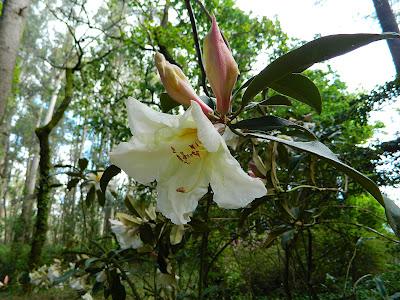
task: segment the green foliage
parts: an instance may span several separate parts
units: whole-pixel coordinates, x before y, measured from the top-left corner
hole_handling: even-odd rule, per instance
[[[333,35],[319,38],[300,47],[280,57],[274,61],[259,73],[249,85],[243,96],[243,107],[260,92],[269,86],[273,82],[282,78],[290,73],[302,71],[310,67],[317,62],[321,62],[336,56],[342,55],[372,42],[384,39],[399,38],[398,34],[395,33],[391,34],[349,34]]]
[[[358,185],[357,181],[382,202],[380,192],[370,179],[380,179],[373,169],[380,154],[369,148],[356,146],[365,142],[380,125],[367,125],[367,115],[378,96],[361,101],[359,95],[349,93],[344,82],[332,71],[308,70],[298,74],[314,63],[354,49],[375,40],[388,37],[381,35],[343,35],[320,38],[288,53],[292,42],[281,29],[278,21],[253,17],[236,8],[234,1],[204,0],[206,8],[215,14],[242,72],[237,87],[251,75],[253,65],[259,53],[270,53],[271,63],[266,69],[237,89],[235,99],[244,92],[242,112],[232,128],[262,133],[266,141],[239,137],[236,150],[231,151],[246,172],[250,170],[267,184],[269,194],[241,210],[222,210],[202,199],[190,223],[182,227],[174,226],[159,214],[152,219],[146,209],[156,198],[155,183],[145,187],[130,180],[112,190],[110,180],[121,171],[116,166],[109,168],[108,153],[116,142],[129,139],[131,135],[123,102],[129,97],[134,97],[156,109],[176,113],[180,110],[167,97],[157,75],[153,61],[154,50],[158,50],[180,65],[200,94],[206,93],[198,87],[201,81],[189,18],[183,1],[171,0],[166,3],[177,18],[168,19],[161,1],[131,1],[127,3],[111,0],[99,9],[90,26],[100,28],[98,36],[83,35],[77,41],[96,41],[84,46],[82,68],[75,73],[73,101],[62,128],[52,134],[52,151],[57,152],[57,147],[75,143],[68,165],[62,155],[51,160],[50,179],[62,173],[65,189],[53,190],[49,200],[55,213],[51,221],[50,243],[45,248],[43,260],[47,263],[58,256],[77,263],[80,274],[88,274],[96,297],[111,296],[114,300],[139,293],[143,298],[174,299],[192,299],[201,294],[210,299],[281,299],[291,292],[294,299],[307,299],[315,293],[322,299],[337,299],[341,294],[352,295],[354,289],[358,295],[373,297],[386,290],[387,295],[393,295],[398,288],[396,278],[389,270],[399,252],[398,248],[383,239],[396,239],[387,229],[382,207]],[[42,61],[34,63],[36,57],[44,57],[55,65],[74,64],[80,48],[61,33],[51,42],[42,28],[49,17],[49,10],[32,14],[22,57],[29,63],[22,65],[17,92],[30,105],[18,109],[19,114],[12,132],[16,137],[11,147],[24,150],[14,154],[15,162],[26,165],[25,148],[34,154],[32,129],[38,120],[39,108],[53,94],[55,73],[50,66]],[[140,218],[139,225],[130,227],[146,245],[140,250],[122,250],[106,229],[111,209],[127,212],[124,219]],[[70,29],[86,26],[83,7],[79,1],[49,8],[70,25]],[[201,41],[209,29],[209,21],[196,1],[192,2]],[[14,263],[7,247],[0,247],[0,276],[10,272]],[[7,194],[14,201],[21,199],[23,182],[19,180]],[[96,274],[102,270],[106,271],[107,283],[94,283]],[[25,269],[27,248],[14,270]],[[357,280],[368,274],[379,275],[382,280],[369,278],[356,285]],[[239,111],[241,103],[236,99],[233,104],[234,111]],[[386,87],[385,93],[394,92],[393,84]],[[346,174],[332,170],[332,163]],[[372,229],[385,235],[380,240]],[[138,23],[124,22],[129,18],[137,19]],[[198,291],[202,275],[203,290]],[[361,175],[356,169],[365,172],[368,177]],[[77,259],[75,251],[84,254]],[[98,172],[106,169],[101,179]],[[348,182],[347,175],[357,180]]]

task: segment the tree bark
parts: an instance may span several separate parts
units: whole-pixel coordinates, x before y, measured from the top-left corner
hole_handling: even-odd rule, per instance
[[[4,151],[2,163],[0,167],[0,198],[2,201],[2,207],[0,210],[0,220],[3,220],[4,227],[3,228],[4,234],[3,239],[5,244],[7,241],[7,228],[8,230],[7,221],[8,216],[7,211],[7,194],[8,184],[10,180],[9,167],[9,146],[10,148],[9,140],[9,134],[5,135],[7,136],[3,136],[4,142],[5,143],[3,151]],[[9,132],[8,128],[5,132]]]
[[[0,125],[2,127],[8,98],[11,90],[16,59],[25,22],[29,5],[30,5],[30,0],[5,0],[3,3],[2,13],[0,17],[0,78],[1,76],[0,85]]]
[[[30,270],[39,265],[42,251],[45,242],[48,229],[48,221],[51,199],[50,200],[51,182],[50,174],[51,160],[51,152],[49,140],[49,137],[52,131],[57,125],[62,118],[72,99],[73,89],[73,69],[66,68],[66,70],[64,98],[51,119],[47,124],[42,127],[36,129],[36,134],[39,140],[40,150],[39,173],[39,185],[37,195],[37,213],[31,250],[29,258],[28,266]]]
[[[397,24],[395,16],[391,8],[388,0],[373,0],[373,2],[379,22],[381,26],[383,32],[395,32],[400,33],[398,24]],[[387,41],[392,57],[395,67],[397,75],[400,75],[400,39],[388,39]]]
[[[21,222],[20,226],[22,231],[21,241],[27,243],[29,242],[32,231],[32,225],[31,218],[33,209],[33,205],[35,197],[35,193],[36,181],[39,164],[39,153],[40,149],[39,144],[35,144],[33,151],[33,158],[31,162],[29,174],[25,182],[25,197],[24,197],[21,215]],[[48,107],[48,109],[43,122],[44,125],[49,123],[53,115],[58,96],[61,86],[61,74],[56,76],[55,88],[52,94]],[[40,127],[40,116],[36,127]]]

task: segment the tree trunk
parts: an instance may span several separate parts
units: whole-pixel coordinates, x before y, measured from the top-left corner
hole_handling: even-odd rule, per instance
[[[38,142],[33,149],[33,158],[30,165],[29,176],[27,176],[25,183],[25,193],[22,206],[22,210],[19,223],[16,229],[16,233],[18,233],[16,238],[22,242],[27,243],[29,242],[32,231],[32,226],[31,221],[33,209],[33,205],[35,197],[35,190],[38,167],[39,167],[39,154],[40,148]],[[58,96],[61,86],[61,74],[56,76],[55,88],[53,92],[49,103],[47,112],[43,122],[40,121],[40,115],[36,127],[40,127],[41,122],[44,125],[48,124],[51,119],[53,115]]]
[[[62,222],[62,241],[64,245],[69,246],[73,240],[77,218],[75,214],[75,205],[77,197],[76,196],[78,191],[77,187],[73,187],[65,196],[63,205]],[[81,135],[81,139],[77,139],[71,159],[74,163],[74,167],[77,167],[77,163],[79,159],[82,155],[83,150],[86,139],[86,135],[87,131],[86,126],[84,126]]]
[[[51,182],[50,174],[51,160],[51,152],[49,140],[49,137],[52,131],[57,125],[62,118],[72,99],[73,87],[73,69],[66,69],[65,86],[64,98],[51,119],[47,124],[42,127],[36,129],[36,134],[39,139],[40,150],[39,173],[39,185],[37,195],[37,213],[32,244],[28,265],[30,270],[40,264],[41,253],[45,242],[48,229],[48,221],[51,199],[50,200]]]
[[[0,83],[0,126],[2,126],[8,99],[11,90],[14,70],[18,50],[26,18],[30,0],[5,0],[3,3],[2,13],[0,17],[0,74],[1,78]]]
[[[376,12],[379,21],[383,32],[395,32],[400,33],[398,24],[397,24],[395,15],[394,15],[389,3],[388,0],[373,0],[373,2]],[[397,74],[400,75],[400,39],[388,39],[387,42],[390,50]]]
[[[8,227],[7,220],[8,215],[7,212],[7,194],[8,184],[10,180],[9,159],[8,154],[9,156],[9,146],[10,148],[9,139],[9,135],[2,137],[4,138],[5,146],[4,150],[3,161],[0,167],[1,168],[0,173],[0,198],[2,201],[2,207],[0,210],[0,219],[3,220],[4,227],[3,228],[4,234],[3,239],[5,244],[7,241],[7,231]]]

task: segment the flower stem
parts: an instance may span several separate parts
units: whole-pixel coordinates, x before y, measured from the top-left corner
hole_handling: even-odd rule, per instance
[[[200,263],[199,274],[198,295],[198,299],[203,299],[203,289],[207,287],[208,264],[207,260],[208,250],[208,244],[209,232],[207,231],[202,234],[202,237],[200,249]],[[203,217],[205,222],[208,223],[209,218],[208,217],[209,208],[212,200],[212,195],[210,190],[206,196],[207,202]]]

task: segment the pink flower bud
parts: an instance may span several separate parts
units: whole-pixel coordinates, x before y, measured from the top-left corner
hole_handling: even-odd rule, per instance
[[[187,78],[179,67],[168,62],[165,58],[163,54],[157,52],[155,55],[155,63],[159,73],[162,82],[168,94],[172,98],[177,102],[186,106],[190,106],[190,101],[192,100],[198,103],[206,115],[210,114],[213,110],[199,98],[190,84]]]
[[[231,110],[231,94],[239,74],[239,70],[230,50],[225,43],[218,27],[215,17],[213,15],[211,29],[204,41],[204,45],[203,49],[205,70],[209,82],[217,100],[217,111],[222,115],[226,115]]]

